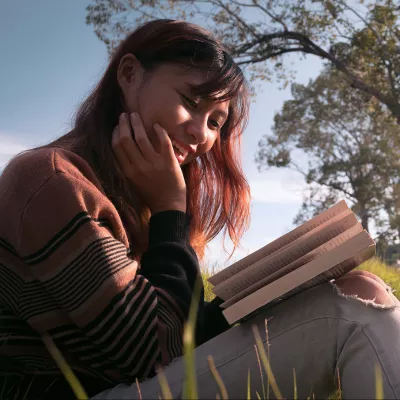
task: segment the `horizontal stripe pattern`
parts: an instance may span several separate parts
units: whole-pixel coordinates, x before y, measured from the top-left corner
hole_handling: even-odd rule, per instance
[[[156,366],[181,355],[182,349],[182,332],[185,317],[174,299],[163,290],[153,286],[138,270],[138,265],[131,257],[132,251],[127,240],[127,235],[116,210],[109,201],[93,183],[84,179],[88,172],[79,179],[64,172],[47,171],[49,178],[30,198],[30,203],[22,207],[23,215],[19,237],[11,237],[5,229],[0,228],[0,359],[8,365],[14,373],[33,374],[39,372],[57,374],[58,370],[45,348],[38,332],[47,332],[75,370],[97,377],[104,382],[132,382],[136,378],[142,379],[154,374]],[[21,215],[15,215],[16,222],[21,220]],[[0,198],[0,218],[3,205]]]

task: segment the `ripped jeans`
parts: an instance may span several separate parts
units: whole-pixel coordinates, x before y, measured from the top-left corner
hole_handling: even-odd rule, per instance
[[[199,399],[215,399],[217,393],[221,394],[209,366],[207,356],[212,354],[217,371],[224,383],[230,399],[245,399],[247,395],[249,372],[251,397],[256,399],[256,391],[262,399],[269,389],[269,397],[274,398],[273,390],[267,388],[267,380],[264,370],[262,378],[255,348],[255,341],[252,326],[256,325],[264,341],[264,347],[268,347],[270,365],[280,392],[284,398],[294,398],[294,370],[296,375],[297,398],[327,398],[340,387],[343,399],[376,399],[376,366],[380,367],[384,398],[400,398],[400,303],[384,283],[373,275],[367,273],[362,279],[349,275],[334,283],[327,283],[300,293],[281,302],[242,324],[233,327],[198,347],[195,354]],[[135,385],[121,384],[94,397],[100,399],[157,399],[161,393],[158,376],[140,383],[141,396]],[[177,358],[163,370],[174,399],[183,398],[182,387],[184,376],[183,358]]]

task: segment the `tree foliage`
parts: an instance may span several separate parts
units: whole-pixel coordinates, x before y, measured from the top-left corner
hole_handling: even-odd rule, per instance
[[[360,218],[365,229],[369,230],[369,222],[373,219],[381,229],[379,233],[400,230],[400,141],[397,134],[398,126],[391,114],[373,106],[368,95],[351,89],[340,77],[337,71],[327,68],[319,77],[305,86],[297,84],[292,85],[292,100],[286,101],[281,112],[275,115],[272,135],[264,137],[259,144],[259,149],[256,159],[259,169],[266,167],[285,167],[294,169],[302,173],[310,187],[295,223],[303,222],[332,205],[341,198],[345,198],[353,204],[353,210]],[[301,154],[306,154],[307,161],[302,161]]]
[[[400,7],[397,0],[203,0],[94,0],[87,8],[87,23],[93,25],[96,33],[101,40],[105,42],[110,53],[126,34],[142,22],[157,18],[185,19],[205,25],[225,44],[240,65],[249,70],[252,78],[269,79],[274,75],[286,80],[290,71],[284,60],[283,56],[289,53],[310,54],[321,58],[341,72],[351,86],[375,98],[378,104],[385,106],[400,123]]]

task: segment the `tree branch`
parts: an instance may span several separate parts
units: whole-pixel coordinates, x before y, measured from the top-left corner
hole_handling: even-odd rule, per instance
[[[259,33],[252,28],[237,15],[232,12],[221,0],[216,0],[216,3],[227,12],[230,16],[234,18],[248,31],[255,37],[259,39],[260,37]]]
[[[239,65],[244,65],[253,63],[257,63],[265,61],[270,58],[279,56],[280,55],[293,52],[300,52],[298,51],[307,52],[301,47],[295,47],[297,48],[293,48],[279,51],[280,52],[271,53],[265,56],[257,58],[252,58],[248,60],[237,61],[238,66]]]
[[[265,34],[261,36],[261,40],[257,40],[250,42],[243,46],[236,49],[235,53],[236,55],[242,51],[246,47],[248,49],[257,45],[262,46],[262,42],[267,42],[278,38],[290,40],[289,39],[297,40],[304,47],[298,47],[296,51],[300,51],[315,55],[328,60],[340,71],[345,75],[346,79],[352,87],[356,88],[374,97],[387,106],[400,123],[400,105],[386,96],[375,87],[371,86],[354,74],[346,67],[344,63],[330,53],[324,50],[316,44],[304,34],[298,32],[290,31],[286,32],[282,31],[269,34]],[[281,55],[286,53],[293,52],[293,49],[284,49],[271,55],[272,54],[267,53],[252,62],[257,62],[264,61],[274,56]],[[251,62],[251,61],[240,62],[245,65]]]

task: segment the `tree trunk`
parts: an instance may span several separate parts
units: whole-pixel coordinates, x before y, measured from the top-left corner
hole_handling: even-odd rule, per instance
[[[368,232],[369,232],[369,216],[367,210],[366,210],[364,205],[360,205],[360,215],[362,227]]]

